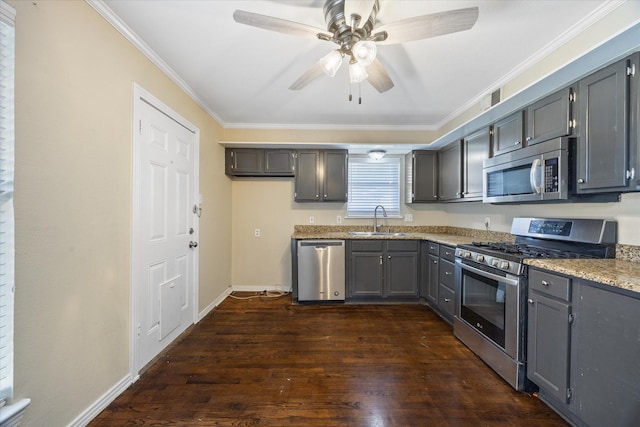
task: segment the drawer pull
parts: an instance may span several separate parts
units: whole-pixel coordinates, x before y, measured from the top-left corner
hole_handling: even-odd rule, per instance
[[[530,304],[534,304],[534,300],[530,299],[528,299],[528,303]]]
[[[447,271],[446,270],[445,275],[449,276],[450,274],[451,276],[451,272]]]
[[[444,298],[444,302],[447,303],[451,301],[451,299],[449,298]]]
[[[551,283],[545,280],[542,280],[541,283],[543,286],[548,287],[550,284]]]

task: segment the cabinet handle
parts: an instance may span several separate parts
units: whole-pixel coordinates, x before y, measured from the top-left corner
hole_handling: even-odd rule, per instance
[[[435,260],[433,260],[433,264],[437,264],[438,262]]]
[[[576,181],[580,184],[585,183],[585,180],[581,178],[580,178]]]
[[[532,140],[532,137],[528,136],[526,139],[527,143],[528,142]]]
[[[447,303],[451,301],[451,299],[449,298],[444,298],[444,302]]]
[[[326,193],[324,196],[324,198],[327,198],[328,197]]]
[[[447,271],[445,273],[446,277],[447,276],[451,275],[451,272]]]
[[[521,141],[517,141],[513,144],[516,146],[521,145]]]
[[[542,280],[541,283],[543,286],[548,287],[550,284],[551,283],[545,280]]]
[[[530,299],[528,299],[528,303],[530,304],[534,304],[534,300]]]
[[[381,266],[383,263],[383,257],[381,254],[379,257],[379,262]]]
[[[388,259],[391,259],[392,258],[391,255],[388,255]]]

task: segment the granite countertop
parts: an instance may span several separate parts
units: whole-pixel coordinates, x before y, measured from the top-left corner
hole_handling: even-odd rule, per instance
[[[640,293],[640,263],[619,259],[526,259],[525,264],[551,271],[596,282],[631,291]]]
[[[351,231],[371,231],[371,226],[302,226],[296,225],[291,238],[296,239],[329,239],[352,240],[371,239],[394,240],[427,240],[455,247],[460,244],[469,244],[474,241],[514,241],[509,233],[467,229],[444,226],[407,226],[383,227],[384,231],[389,231],[395,233],[405,233],[401,235],[358,235],[350,234]]]

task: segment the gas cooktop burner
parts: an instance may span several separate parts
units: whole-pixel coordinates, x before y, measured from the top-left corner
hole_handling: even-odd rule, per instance
[[[527,244],[517,243],[491,242],[471,242],[474,247],[487,249],[496,252],[506,254],[510,254],[527,258],[596,258],[596,256],[586,253],[577,252],[568,250],[545,248]]]

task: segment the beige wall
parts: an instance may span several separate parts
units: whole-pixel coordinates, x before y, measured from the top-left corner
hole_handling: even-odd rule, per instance
[[[30,397],[32,402],[26,413],[25,425],[60,426],[68,424],[129,373],[129,323],[132,118],[132,84],[136,82],[200,129],[200,189],[204,199],[201,223],[199,309],[212,303],[230,285],[231,187],[223,172],[223,148],[218,144],[221,128],[199,107],[89,6],[83,1],[10,1],[16,12],[16,166],[15,187],[16,233],[15,398]]]

